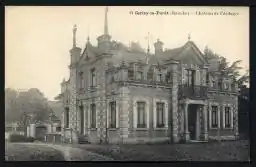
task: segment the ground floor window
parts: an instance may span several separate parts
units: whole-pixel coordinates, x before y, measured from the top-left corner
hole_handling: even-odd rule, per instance
[[[114,101],[115,102],[110,102],[110,128],[116,128],[116,102]]]
[[[217,128],[218,126],[218,106],[212,106],[212,128]]]
[[[157,107],[156,111],[157,109],[157,115],[156,113],[157,117],[157,127],[160,128],[164,127],[164,103],[157,103]]]
[[[145,102],[137,102],[137,106],[138,118],[137,127],[140,128],[146,128],[146,120],[145,105],[146,105]]]
[[[69,119],[70,113],[69,115],[70,111],[69,113],[69,108],[66,108],[65,111],[65,128],[69,128]]]
[[[96,128],[96,105],[95,104],[91,104],[91,128]]]
[[[225,107],[225,128],[230,128],[231,126],[231,114],[230,107]]]

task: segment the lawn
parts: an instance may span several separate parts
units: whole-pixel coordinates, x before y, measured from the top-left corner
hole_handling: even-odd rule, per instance
[[[42,146],[34,145],[33,143],[27,144],[29,143],[23,144],[25,143],[5,143],[5,160],[8,161],[64,161],[64,158],[61,152],[57,150],[47,146]]]
[[[129,161],[180,161],[184,160],[197,161],[248,161],[249,157],[249,148],[248,141],[230,141],[226,142],[217,143],[219,142],[202,143],[180,144],[173,144],[143,145],[88,145],[79,145],[73,146],[85,149],[89,151],[104,155],[114,159],[114,160]]]

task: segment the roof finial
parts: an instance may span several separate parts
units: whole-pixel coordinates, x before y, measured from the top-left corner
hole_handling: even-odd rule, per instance
[[[73,28],[73,47],[76,47],[76,35],[77,29],[77,25],[75,24]]]
[[[87,38],[87,42],[88,44],[90,40],[90,36],[89,38],[90,34],[89,36],[90,30],[90,26],[88,26],[88,33]]]
[[[191,39],[191,33],[189,33],[188,36],[188,41],[192,40]]]
[[[107,15],[108,11],[108,7],[106,7],[105,10],[105,17],[104,30],[104,35],[108,35],[108,19]]]

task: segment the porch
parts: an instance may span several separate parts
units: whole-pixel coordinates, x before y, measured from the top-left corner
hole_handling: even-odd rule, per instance
[[[181,104],[180,105],[181,110],[179,111],[181,115],[181,125],[180,123],[181,129],[180,127],[181,140],[183,140],[186,142],[199,142],[208,141],[208,124],[207,107],[207,103],[203,100],[187,100]]]

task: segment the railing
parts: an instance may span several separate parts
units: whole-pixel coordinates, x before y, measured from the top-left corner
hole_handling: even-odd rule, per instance
[[[206,86],[196,86],[198,85],[193,86],[183,85],[179,85],[179,98],[183,98],[198,99],[207,99],[207,95],[208,87]]]

